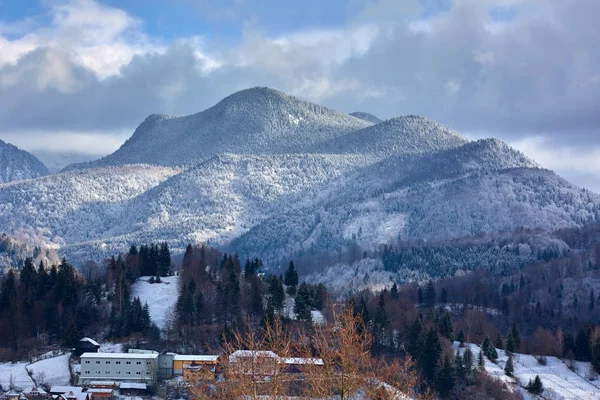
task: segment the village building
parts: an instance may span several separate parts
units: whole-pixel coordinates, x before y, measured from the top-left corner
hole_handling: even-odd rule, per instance
[[[207,365],[213,367],[217,365],[218,363],[219,356],[215,355],[174,355],[173,362],[173,375],[183,375],[184,365],[189,365],[193,363],[197,365]]]
[[[84,353],[81,357],[81,365],[80,384],[88,386],[90,382],[101,380],[139,382],[154,385],[158,377],[158,353]]]
[[[86,337],[79,340],[75,348],[74,352],[74,356],[79,357],[84,353],[97,353],[100,347],[99,343],[92,339],[87,337]]]

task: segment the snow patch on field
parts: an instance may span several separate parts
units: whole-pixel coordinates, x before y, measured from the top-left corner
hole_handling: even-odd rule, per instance
[[[174,311],[179,292],[179,276],[171,276],[167,277],[161,277],[162,283],[156,283],[152,284],[148,283],[149,277],[140,277],[132,286],[132,297],[139,297],[142,304],[147,303],[149,308],[152,321],[155,322],[160,329],[165,329],[171,316]]]

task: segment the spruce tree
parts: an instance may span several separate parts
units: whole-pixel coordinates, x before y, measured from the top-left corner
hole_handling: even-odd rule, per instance
[[[600,337],[599,335],[596,339],[593,350],[592,355],[592,363],[594,368],[597,373],[600,373]]]
[[[435,379],[442,349],[441,343],[437,333],[434,329],[430,329],[427,333],[422,356],[420,362],[421,360],[422,369],[427,380],[433,383]]]
[[[435,306],[436,298],[436,294],[435,287],[432,281],[430,280],[427,285],[423,296],[423,299],[425,306],[430,308]]]
[[[536,375],[534,379],[529,381],[529,382],[526,388],[530,393],[537,395],[541,394],[543,391],[543,385],[539,375]]]
[[[466,376],[469,377],[472,371],[474,359],[473,353],[470,347],[467,347],[464,352],[463,357],[463,361],[465,373]]]
[[[515,352],[515,343],[513,335],[511,330],[508,335],[507,337],[506,344],[506,351],[511,353]]]
[[[436,387],[438,391],[442,397],[446,397],[453,388],[455,383],[455,372],[452,364],[449,358],[446,356],[443,361],[436,377]]]
[[[514,351],[519,351],[521,343],[520,335],[518,327],[516,321],[512,324],[511,332],[513,337],[514,343]]]
[[[464,347],[465,335],[465,333],[463,329],[461,328],[457,335],[456,340],[460,343],[460,347]]]
[[[439,330],[440,334],[452,342],[453,340],[453,328],[449,313],[448,312],[444,312],[440,314]]]
[[[495,347],[500,349],[504,349],[504,346],[503,339],[500,333],[498,332],[496,340]]]
[[[514,372],[514,368],[512,356],[509,355],[504,370],[505,374],[512,377]]]
[[[440,296],[440,302],[441,304],[445,304],[448,303],[448,295],[446,290],[445,287],[442,287],[441,293]]]
[[[391,294],[391,298],[394,300],[398,300],[399,298],[399,293],[398,288],[396,283],[394,283],[392,287],[390,292]]]
[[[481,348],[478,355],[478,367],[483,370],[485,366],[485,362],[483,354],[483,350]]]

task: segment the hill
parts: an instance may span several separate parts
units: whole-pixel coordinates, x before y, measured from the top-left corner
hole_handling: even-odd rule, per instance
[[[136,129],[132,137],[128,140],[114,153],[100,160],[88,163],[73,165],[67,169],[88,168],[102,166],[142,163],[150,163],[169,166],[187,164],[203,161],[221,153],[254,154],[303,153],[325,141],[341,136],[346,133],[369,126],[370,123],[343,113],[301,100],[270,88],[253,88],[238,92],[224,99],[214,106],[200,113],[182,117],[177,117],[162,115],[151,115]]]
[[[41,161],[31,154],[18,148],[13,145],[0,140],[0,183],[4,183],[35,178],[49,174],[48,170]]]

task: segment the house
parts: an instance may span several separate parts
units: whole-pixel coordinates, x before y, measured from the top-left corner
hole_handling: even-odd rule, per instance
[[[86,393],[88,394],[89,398],[89,400],[106,399],[113,399],[114,397],[114,390],[110,388],[89,388]],[[70,400],[72,399],[68,399],[66,400]]]
[[[97,353],[100,347],[99,343],[92,339],[87,337],[84,337],[78,341],[77,345],[74,351],[74,356],[79,357],[84,353]]]
[[[174,375],[183,375],[183,366],[186,364],[190,364],[194,363],[198,365],[204,365],[215,366],[218,364],[218,360],[219,356],[215,355],[174,355],[173,360],[173,371]]]
[[[216,364],[199,364],[192,360],[192,364],[183,364],[183,378],[185,382],[192,385],[196,385],[201,382],[210,382],[216,380]]]
[[[24,392],[25,397],[29,400],[46,400],[48,397],[48,393],[43,390],[43,389],[35,387],[33,387],[29,392],[25,393]]]
[[[142,396],[147,394],[148,389],[146,383],[128,382],[123,382],[120,386],[119,394],[126,396]]]
[[[263,351],[239,350],[229,355],[230,372],[236,374],[242,374],[265,377],[275,375],[279,372],[280,357],[275,353],[271,351]]]
[[[5,394],[7,400],[19,400],[20,396],[20,393],[19,393],[14,390],[10,390],[9,392]]]
[[[50,390],[51,398],[57,400],[71,400],[69,399],[78,400],[90,400],[88,394],[84,392],[82,387],[74,386],[53,386]]]
[[[139,382],[152,385],[157,382],[158,364],[158,353],[85,353],[80,356],[81,363],[80,384],[87,385],[93,381],[106,380],[128,382]]]

